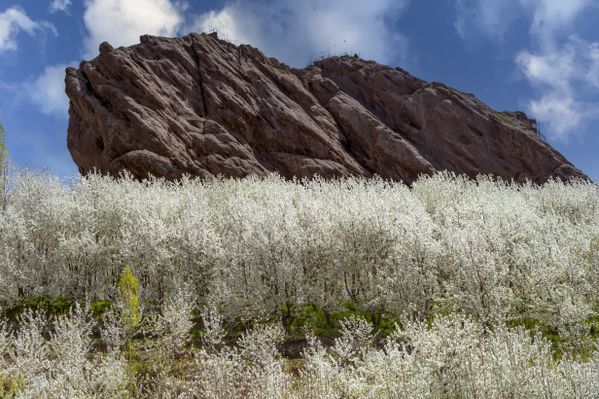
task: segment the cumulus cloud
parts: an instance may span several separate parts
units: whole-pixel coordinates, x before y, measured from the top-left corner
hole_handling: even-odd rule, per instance
[[[46,67],[44,71],[32,82],[24,83],[22,89],[27,98],[45,114],[66,117],[67,115],[69,101],[65,93],[65,87],[64,82],[66,66],[71,66],[75,63],[70,64],[61,64]]]
[[[98,45],[106,40],[114,46],[127,46],[139,42],[139,36],[146,34],[165,36],[174,36],[183,22],[183,17],[181,13],[185,6],[184,2],[174,3],[168,0],[85,0],[84,22],[88,33],[85,43],[85,57],[91,58],[98,54]]]
[[[199,15],[186,23],[183,15],[188,6],[186,1],[156,0],[85,0],[84,22],[88,32],[84,54],[88,58],[96,56],[100,42],[107,41],[115,46],[130,45],[138,42],[140,34],[149,34],[170,36],[191,31],[206,31],[212,28],[217,29],[222,36],[233,41],[248,43],[260,48],[270,55],[276,56],[286,62],[296,65],[306,64],[312,55],[327,50],[332,53],[355,52],[365,57],[388,63],[403,58],[407,48],[407,39],[397,32],[393,25],[411,0],[373,0],[366,2],[359,0],[305,0],[301,1],[289,0],[236,0],[225,4],[222,8]]]
[[[545,122],[551,126],[550,138],[565,141],[576,133],[576,129],[580,126],[583,121],[585,104],[580,103],[572,96],[562,96],[558,93],[549,92],[538,99],[532,100],[529,104],[530,110],[536,118]]]
[[[520,53],[516,59],[518,65],[527,78],[541,93],[540,98],[529,101],[530,111],[539,119],[548,123],[551,128],[550,135],[557,139],[565,140],[574,135],[579,127],[587,121],[598,116],[593,105],[584,101],[585,95],[585,87],[591,86],[599,90],[599,43],[591,43],[572,36],[569,41],[560,48],[549,52],[534,54],[525,51]]]
[[[491,40],[499,43],[515,19],[525,16],[530,22],[530,34],[536,51],[522,50],[515,58],[517,66],[530,83],[539,93],[539,97],[528,101],[528,110],[534,116],[549,127],[549,136],[555,139],[566,140],[575,135],[586,122],[599,116],[592,110],[598,107],[584,93],[587,86],[599,87],[599,42],[590,42],[574,37],[571,33],[578,18],[593,5],[593,0],[458,0],[456,4],[457,16],[455,24],[458,33],[466,40],[474,34],[482,33]]]
[[[560,51],[544,55],[538,55],[527,52],[520,53],[517,57],[517,62],[529,80],[537,84],[550,87],[557,91],[565,92],[569,90],[571,85],[570,80],[578,72],[579,68],[575,63],[577,56],[577,50],[571,43]]]
[[[393,29],[394,24],[408,4],[410,0],[371,0],[367,2],[360,0],[330,0],[325,2],[317,0],[282,0],[278,1],[268,0],[251,1],[247,0],[239,0],[224,6],[221,10],[209,12],[199,16],[188,30],[205,31],[215,29],[227,39],[251,44],[262,49],[265,53],[297,66],[304,66],[311,57],[320,52],[342,53],[347,52],[358,53],[363,57],[375,59],[381,62],[390,63],[404,58],[407,47],[407,39]]]
[[[568,30],[577,17],[579,17],[582,11],[593,4],[593,0],[520,0],[521,5],[532,14],[532,24],[530,30],[534,37],[541,42],[542,47],[550,48],[554,46],[554,42],[558,33],[564,30]]]
[[[5,112],[12,113],[16,107],[23,103],[29,103],[34,105],[42,114],[65,118],[69,115],[67,115],[69,100],[65,93],[65,87],[64,83],[65,75],[65,69],[69,66],[76,66],[75,62],[68,64],[62,64],[47,66],[38,76],[33,76],[25,81],[7,83],[0,80],[0,89],[11,94],[1,100],[0,109]]]
[[[36,34],[39,31],[47,30],[56,35],[55,27],[47,22],[41,21],[34,21],[30,19],[24,10],[17,6],[9,8],[0,14],[0,53],[11,50],[16,50],[18,46],[16,38],[21,31],[25,32],[32,36]]]
[[[139,36],[145,34],[172,36],[176,34],[183,21],[181,13],[186,7],[186,2],[172,2],[168,0],[85,0],[84,21],[88,34],[85,40],[83,57],[92,58],[97,55],[99,44],[105,40],[116,46],[132,45],[139,41]],[[68,99],[64,91],[64,80],[66,64],[47,66],[44,71],[30,83],[26,83],[22,87],[24,97],[38,107],[42,113],[66,118],[68,107]],[[54,0],[49,8],[55,11],[66,11],[72,0]]]

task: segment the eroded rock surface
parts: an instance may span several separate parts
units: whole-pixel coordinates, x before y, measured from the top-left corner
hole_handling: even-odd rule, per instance
[[[446,170],[468,175],[489,174],[509,179],[543,182],[553,176],[565,179],[585,176],[548,144],[538,137],[534,122],[521,113],[497,113],[469,94],[465,94],[438,83],[429,83],[412,76],[405,71],[350,57],[331,58],[301,70],[290,68],[247,44],[237,47],[212,35],[194,34],[174,39],[142,36],[140,45],[116,49],[105,43],[100,46],[100,55],[91,62],[82,62],[79,69],[67,68],[66,91],[70,99],[68,147],[82,174],[95,170],[114,175],[126,169],[141,179],[150,175],[174,179],[183,175],[241,177],[252,174],[261,175],[277,172],[286,178],[299,177],[380,176],[384,178],[410,183],[420,175]]]

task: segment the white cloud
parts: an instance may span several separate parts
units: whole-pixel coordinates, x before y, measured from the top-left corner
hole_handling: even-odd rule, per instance
[[[586,81],[590,83],[594,88],[599,89],[599,42],[594,42],[588,46],[588,50],[587,54],[588,60],[588,66],[586,74]]]
[[[85,42],[85,56],[91,58],[98,54],[98,45],[106,40],[116,47],[131,45],[139,42],[139,36],[146,34],[165,36],[174,36],[183,22],[181,12],[187,3],[181,2],[174,3],[169,0],[85,0],[84,22],[89,34]]]
[[[575,135],[580,126],[590,119],[597,117],[596,112],[590,111],[594,108],[592,104],[584,101],[585,96],[584,89],[588,85],[599,89],[599,43],[591,43],[572,36],[562,47],[549,52],[534,54],[527,52],[522,52],[516,57],[516,62],[531,84],[541,92],[540,98],[529,101],[529,107],[534,116],[549,124],[551,129],[550,134],[553,138],[564,140]]]
[[[48,30],[54,34],[56,34],[55,28],[47,22],[42,21],[38,22],[30,19],[22,8],[15,6],[9,8],[0,14],[0,53],[11,50],[16,50],[18,46],[16,39],[17,36],[22,30],[32,36],[36,34],[39,31]]]
[[[85,43],[85,56],[91,58],[97,54],[99,43],[109,41],[113,46],[130,45],[138,42],[140,35],[147,34],[169,36],[190,31],[205,31],[211,26],[216,28],[222,36],[231,40],[248,43],[260,48],[270,55],[276,56],[289,63],[300,65],[305,64],[313,53],[328,50],[339,53],[349,51],[384,62],[391,62],[405,55],[408,41],[394,30],[392,25],[411,0],[373,0],[366,2],[359,0],[305,0],[301,1],[289,0],[237,0],[229,3],[219,10],[214,10],[198,16],[182,29],[184,21],[183,13],[188,7],[187,1],[157,0],[85,0],[84,22],[89,34]]]
[[[511,22],[516,18],[517,14],[514,9],[518,7],[518,0],[456,0],[457,17],[454,26],[463,39],[470,39],[481,32],[493,40],[499,42],[503,40],[505,34],[509,28]]]
[[[329,51],[333,53],[355,52],[366,58],[372,58],[381,62],[390,63],[405,56],[408,41],[393,28],[393,24],[409,3],[409,0],[371,0],[367,2],[360,0],[330,0],[325,2],[317,0],[281,0],[276,2],[271,0],[250,1],[246,0],[238,0],[217,11],[212,11],[199,16],[192,25],[191,30],[206,31],[211,27],[217,29],[220,35],[232,40],[252,44],[270,55],[297,66],[305,65],[313,54],[323,51]]]
[[[86,0],[85,5],[84,20],[88,33],[85,43],[84,56],[91,58],[97,54],[99,44],[104,41],[108,41],[115,46],[131,45],[139,41],[139,36],[145,34],[171,36],[175,35],[183,20],[181,13],[188,5],[184,2],[173,3],[168,0]],[[33,82],[23,84],[22,89],[25,98],[34,104],[45,114],[66,117],[68,108],[68,99],[65,93],[64,82],[66,63],[47,67]],[[51,6],[64,11],[70,5],[70,0],[54,0]]]
[[[565,29],[567,30],[580,14],[583,10],[592,5],[594,0],[520,0],[521,5],[532,13],[532,19],[531,32],[536,39],[540,41],[543,47],[553,48],[556,33],[557,34]]]
[[[551,46],[557,34],[564,30],[567,30],[583,10],[593,5],[593,0],[456,0],[456,17],[455,26],[458,32],[464,39],[468,39],[478,33],[482,33],[494,41],[501,41],[504,35],[510,28],[512,23],[518,19],[524,17],[530,20],[530,31],[533,37],[545,46]]]
[[[69,65],[63,64],[46,67],[42,74],[37,77],[32,83],[24,83],[22,89],[28,100],[37,106],[43,114],[67,117],[67,114],[69,101],[65,93],[65,86],[64,82],[65,76],[65,70]]]
[[[520,53],[517,57],[517,62],[523,71],[530,80],[538,84],[542,84],[550,86],[556,89],[566,90],[570,85],[569,80],[575,72],[576,66],[574,63],[576,55],[575,50],[572,46],[567,46],[562,51],[545,55],[536,55],[526,52]]]
[[[65,12],[67,11],[71,4],[71,0],[53,0],[51,4],[50,5],[49,10],[52,14],[53,13],[60,11]]]
[[[455,27],[464,40],[476,33],[482,33],[491,40],[499,43],[515,19],[524,17],[529,20],[531,39],[537,50],[533,52],[523,50],[515,57],[519,69],[539,93],[539,97],[528,102],[528,110],[540,121],[546,123],[549,128],[549,136],[556,139],[565,140],[577,134],[581,127],[590,120],[598,117],[597,112],[589,111],[598,106],[584,94],[584,88],[588,86],[599,88],[599,42],[588,42],[572,36],[576,21],[587,10],[597,4],[592,0],[458,0],[456,4],[457,16]]]
[[[551,125],[550,138],[565,141],[572,136],[574,136],[577,129],[583,121],[585,116],[584,109],[584,105],[577,102],[573,96],[569,95],[562,96],[558,93],[549,92],[538,99],[530,101],[529,105],[530,111],[535,117]]]
[[[38,75],[21,82],[9,83],[0,81],[0,89],[11,94],[4,99],[0,99],[0,111],[8,113],[14,112],[14,109],[24,103],[29,103],[35,105],[38,110],[44,114],[64,118],[68,117],[68,109],[69,101],[66,95],[64,82],[65,76],[65,69],[69,66],[76,66],[75,62],[68,64],[61,64],[48,66]]]
[[[222,38],[237,42],[248,43],[252,42],[257,33],[256,29],[243,29],[239,21],[238,8],[234,6],[225,6],[221,11],[210,11],[197,17],[192,26],[187,29],[192,31],[205,32],[216,30]]]

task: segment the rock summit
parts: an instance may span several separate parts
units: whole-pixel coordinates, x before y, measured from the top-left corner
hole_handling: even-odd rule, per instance
[[[141,37],[140,44],[125,48],[115,48],[103,42],[98,58],[66,71],[66,91],[70,101],[68,137],[68,148],[82,175],[95,170],[114,176],[126,169],[139,179],[151,176],[177,179],[186,174],[206,178],[214,176],[239,177],[277,172],[285,178],[321,176],[325,178],[378,175],[386,179],[411,183],[420,175],[445,170],[474,177],[479,174],[490,174],[501,178],[542,183],[553,177],[565,179],[586,177],[538,135],[535,122],[519,112],[496,112],[471,95],[451,88],[441,83],[430,83],[415,77],[403,70],[348,56],[325,59],[303,69],[293,69],[247,45],[236,46],[211,34],[193,33],[181,38]]]

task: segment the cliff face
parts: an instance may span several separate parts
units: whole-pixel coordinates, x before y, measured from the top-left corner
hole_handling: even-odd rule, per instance
[[[438,83],[429,83],[412,76],[405,71],[350,57],[328,59],[302,70],[292,69],[247,45],[237,47],[212,35],[191,34],[177,39],[142,36],[140,45],[116,49],[105,43],[100,46],[100,55],[91,62],[83,62],[79,69],[67,68],[66,91],[70,99],[68,147],[81,173],[97,170],[115,175],[125,168],[141,179],[149,175],[174,179],[186,174],[204,177],[220,175],[231,177],[277,172],[287,178],[321,176],[327,178],[352,175],[381,177],[410,183],[420,175],[445,169],[466,175],[489,174],[518,181],[531,180],[541,183],[553,176],[565,179],[585,176],[536,134],[533,122],[521,113],[497,113],[473,97]]]

